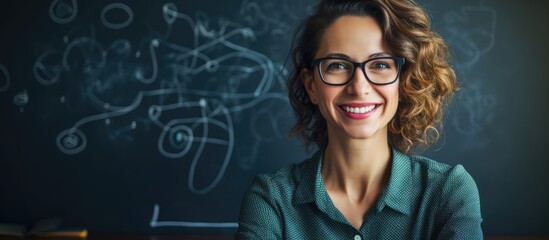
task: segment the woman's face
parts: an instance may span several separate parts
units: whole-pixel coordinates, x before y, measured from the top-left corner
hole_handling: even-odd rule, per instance
[[[316,67],[311,71],[303,70],[302,77],[306,89],[312,102],[318,105],[321,113],[327,122],[329,138],[350,139],[377,139],[382,140],[387,138],[387,125],[396,113],[399,98],[398,81],[388,85],[375,85],[369,82],[358,67],[350,82],[342,86],[334,86],[323,83]],[[387,56],[392,56],[384,41],[382,32],[379,25],[374,18],[367,16],[342,16],[326,29],[320,42],[319,49],[314,58],[329,57],[333,56],[347,58],[355,62],[363,62],[374,57]]]

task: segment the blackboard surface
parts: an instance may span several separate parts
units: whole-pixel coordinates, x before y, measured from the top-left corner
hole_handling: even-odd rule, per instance
[[[315,1],[234,0],[222,1],[78,1],[74,0],[32,1],[25,0],[3,3],[0,13],[0,222],[29,225],[42,219],[56,218],[66,227],[87,227],[91,232],[148,234],[165,233],[234,233],[241,199],[253,176],[302,160],[309,155],[297,140],[289,138],[287,132],[293,121],[284,85],[289,69],[285,63],[295,28],[310,11]],[[545,1],[444,1],[420,0],[432,17],[433,26],[448,42],[454,54],[454,62],[462,87],[445,119],[444,135],[440,143],[424,154],[447,164],[463,164],[475,179],[480,190],[485,233],[491,235],[533,235],[548,234],[549,194],[548,158],[543,154],[548,142],[549,71],[547,67],[549,32],[542,24],[549,21],[546,11],[549,6]]]

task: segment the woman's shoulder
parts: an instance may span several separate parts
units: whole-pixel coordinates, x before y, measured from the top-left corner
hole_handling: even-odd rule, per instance
[[[472,176],[465,169],[461,164],[451,165],[433,160],[429,158],[420,156],[409,156],[413,172],[417,173],[416,184],[420,182],[424,187],[419,196],[425,201],[429,201],[433,207],[424,212],[428,212],[433,209],[433,216],[438,225],[439,236],[450,236],[457,232],[461,234],[470,234],[465,237],[461,235],[460,239],[476,239],[477,236],[482,236],[482,231],[480,227],[482,220],[480,208],[480,198],[477,186]]]
[[[470,174],[465,170],[464,166],[460,164],[452,165],[434,160],[430,158],[424,156],[414,155],[409,155],[411,166],[413,171],[419,171],[423,174],[425,174],[433,178],[439,178],[442,180],[446,180],[449,178],[471,178]]]
[[[424,187],[431,190],[440,199],[459,199],[465,197],[478,202],[478,191],[477,186],[473,178],[467,170],[460,164],[452,165],[434,160],[427,157],[410,155],[409,157],[413,174],[416,180],[428,185]]]
[[[318,162],[318,154],[316,154],[300,162],[291,164],[274,171],[270,173],[260,174],[256,176],[252,184],[252,187],[262,188],[262,189],[273,192],[284,192],[288,193],[295,190],[306,177],[305,175],[315,174]]]

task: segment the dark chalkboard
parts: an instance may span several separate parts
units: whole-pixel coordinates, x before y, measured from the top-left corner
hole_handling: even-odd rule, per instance
[[[291,66],[286,62],[293,35],[301,20],[309,13],[315,1],[234,0],[222,1],[78,1],[74,0],[32,1],[5,2],[0,8],[0,222],[31,224],[41,219],[56,218],[68,227],[85,227],[96,233],[231,233],[235,231],[240,201],[253,176],[302,160],[309,155],[297,140],[289,138],[287,133],[294,120],[286,95],[285,82]],[[426,0],[420,2],[432,17],[433,27],[448,40],[462,88],[445,118],[444,133],[440,143],[424,154],[448,164],[463,164],[476,180],[480,190],[485,232],[490,235],[521,234],[548,234],[549,222],[542,218],[549,213],[549,178],[546,174],[549,166],[543,152],[547,140],[549,73],[545,66],[549,33],[541,24],[549,20],[545,12],[549,5],[543,1],[522,2]]]

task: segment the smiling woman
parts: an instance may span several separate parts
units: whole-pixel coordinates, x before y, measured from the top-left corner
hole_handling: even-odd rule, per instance
[[[398,84],[391,84],[397,80],[400,64],[395,60],[391,61],[390,51],[385,45],[381,30],[374,18],[367,16],[342,16],[326,29],[315,56],[318,59],[324,59],[318,66],[320,75],[309,69],[303,69],[301,78],[312,102],[317,106],[323,117],[327,122],[327,131],[329,137],[335,144],[345,142],[349,139],[381,139],[367,142],[387,144],[386,126],[395,114],[398,104]],[[350,70],[345,82],[336,86],[325,82],[333,80],[333,71],[327,71],[323,69],[322,62],[343,59],[347,61],[354,59],[365,62],[359,64],[363,71]],[[370,63],[378,65],[392,66],[392,69],[387,67],[381,74],[379,69],[375,70]],[[383,78],[379,75],[388,75]],[[319,78],[323,81],[314,81]],[[384,56],[390,58],[378,58]],[[373,75],[375,81],[371,81]],[[376,82],[382,82],[379,86]]]
[[[294,69],[288,81],[289,98],[297,118],[292,133],[301,136],[308,148],[314,142],[320,150],[310,158],[301,163],[286,167],[272,174],[258,176],[249,189],[242,203],[237,239],[311,239],[315,238],[382,239],[482,239],[480,207],[478,191],[474,180],[460,164],[453,167],[421,156],[409,155],[416,150],[430,146],[438,139],[438,126],[442,117],[444,104],[448,102],[456,89],[456,77],[448,62],[448,50],[444,40],[431,30],[429,19],[421,7],[412,1],[374,0],[323,0],[318,5],[314,14],[306,20],[296,47],[293,51]]]

